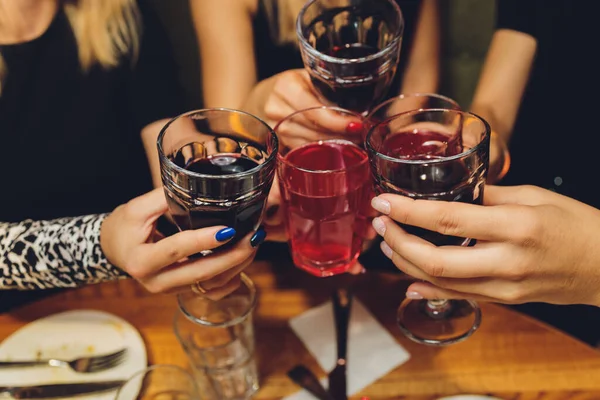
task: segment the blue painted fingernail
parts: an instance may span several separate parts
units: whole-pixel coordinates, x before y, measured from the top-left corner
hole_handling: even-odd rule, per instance
[[[216,233],[215,237],[217,241],[222,242],[232,239],[235,235],[236,233],[235,229],[234,229],[230,227],[222,229]]]
[[[250,243],[252,247],[256,247],[258,246],[265,241],[267,235],[264,229],[260,228],[252,237],[250,240]]]

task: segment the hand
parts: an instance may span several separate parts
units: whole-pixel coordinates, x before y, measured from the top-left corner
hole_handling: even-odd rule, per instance
[[[235,232],[232,228],[220,226],[180,232],[172,236],[155,241],[158,235],[155,229],[156,220],[168,210],[163,189],[156,189],[116,208],[103,222],[101,230],[101,247],[109,262],[121,268],[137,280],[149,291],[153,293],[165,292],[170,293],[188,290],[193,283],[201,282],[203,288],[207,290],[206,296],[215,299],[220,298],[235,290],[239,285],[238,276],[253,260],[257,246],[265,239],[265,233],[261,230],[244,238],[237,244],[226,252],[211,255],[196,259],[186,258],[205,250],[215,249],[232,239]]]
[[[489,161],[488,176],[486,182],[489,184],[493,184],[499,182],[507,173],[510,167],[510,154],[506,143],[504,139],[494,132],[493,131],[490,140],[490,150]]]
[[[283,146],[293,149],[309,142],[334,138],[342,135],[352,141],[361,142],[364,134],[364,127],[360,118],[355,118],[328,111],[319,111],[297,117],[277,129],[277,134]],[[264,113],[266,121],[270,126],[274,127],[282,120],[298,111],[313,108],[326,106],[318,98],[313,89],[308,72],[303,69],[296,69],[283,72],[271,78],[274,82],[271,91],[267,97],[264,106]]]
[[[373,199],[374,208],[386,215],[374,220],[374,229],[385,238],[381,249],[399,269],[416,278],[427,282],[411,284],[407,292],[408,298],[469,299],[507,303],[519,303],[537,301],[559,304],[588,304],[600,306],[600,247],[598,243],[600,236],[600,211],[570,198],[534,186],[501,187],[485,186],[484,206],[453,202],[417,200],[397,195],[385,194]],[[394,221],[427,229],[448,235],[478,239],[474,247],[444,246],[438,247],[418,237],[408,234]]]

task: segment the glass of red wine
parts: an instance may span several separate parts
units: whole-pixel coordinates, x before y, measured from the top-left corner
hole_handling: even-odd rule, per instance
[[[167,123],[160,133],[157,141],[162,181],[169,209],[169,215],[179,230],[197,229],[220,225],[235,228],[235,237],[216,250],[203,252],[195,257],[209,256],[214,252],[225,251],[251,232],[258,229],[262,221],[264,207],[275,175],[276,157],[279,147],[278,138],[267,124],[255,116],[241,111],[226,109],[203,109],[189,112],[176,117]],[[180,306],[185,309],[186,300],[193,301],[194,292],[179,295]],[[191,285],[196,295],[201,294]]]
[[[314,88],[325,104],[335,105],[359,113],[365,113],[384,98],[391,84],[398,65],[404,27],[404,20],[400,9],[394,0],[344,0],[332,2],[328,0],[309,0],[298,14],[296,29],[304,64],[310,75]]]
[[[369,121],[373,124],[378,123],[396,115],[406,112],[422,109],[440,109],[461,110],[459,104],[454,100],[448,97],[439,94],[431,93],[411,93],[407,94],[402,94],[396,97],[386,100],[375,107],[369,112],[368,117]]]
[[[474,204],[482,204],[489,159],[490,127],[486,121],[474,114],[458,110],[438,109],[424,109],[411,111],[394,116],[373,126],[367,135],[366,142],[376,193],[392,193],[411,198],[444,201],[455,201]],[[481,320],[481,311],[476,302],[469,300],[415,300],[405,299],[398,310],[397,317],[398,324],[405,335],[416,342],[431,345],[446,345],[459,342],[469,337],[479,327]],[[417,227],[401,224],[403,229],[438,246],[464,246],[475,245],[472,239],[444,235]]]
[[[370,201],[373,195],[367,152],[357,144],[347,140],[346,130],[349,125],[352,130],[365,129],[363,118],[359,115],[344,109],[332,107],[317,107],[299,111],[280,121],[274,129],[281,141],[277,168],[282,200],[282,205],[291,253],[296,266],[315,276],[326,277],[347,272],[359,255],[366,235],[370,228],[371,214]],[[296,138],[309,132],[324,139],[299,145],[287,138]]]

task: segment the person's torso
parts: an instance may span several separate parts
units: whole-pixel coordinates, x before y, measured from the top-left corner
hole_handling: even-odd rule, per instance
[[[110,70],[94,67],[89,72],[82,72],[79,63],[76,42],[65,14],[60,11],[49,28],[41,37],[23,44],[2,46],[2,53],[6,63],[8,73],[0,100],[0,124],[3,155],[0,159],[0,165],[4,178],[2,195],[0,199],[0,221],[17,221],[25,218],[46,219],[64,216],[111,211],[117,205],[150,188],[148,171],[139,132],[134,132],[134,125],[129,115],[125,88],[129,65],[123,65]]]

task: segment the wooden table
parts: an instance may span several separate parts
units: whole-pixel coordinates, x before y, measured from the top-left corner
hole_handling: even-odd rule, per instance
[[[492,394],[505,399],[533,400],[600,399],[600,352],[543,324],[499,305],[483,304],[484,321],[479,331],[467,341],[450,347],[436,348],[419,345],[404,338],[395,325],[395,310],[407,284],[398,276],[371,273],[355,277],[346,276],[324,279],[314,278],[287,265],[274,265],[264,262],[256,262],[247,271],[258,287],[260,294],[255,323],[262,387],[256,399],[279,399],[298,390],[285,375],[286,371],[300,361],[324,376],[317,364],[288,326],[289,319],[327,300],[335,285],[352,283],[357,287],[357,296],[411,354],[411,359],[361,392],[371,399],[435,399],[443,395],[466,393]],[[173,334],[172,321],[176,306],[175,299],[169,296],[151,295],[133,281],[121,281],[86,287],[62,293],[23,307],[10,314],[0,315],[0,340],[4,338],[28,322],[56,312],[82,308],[104,310],[126,319],[140,331],[146,342],[150,363],[168,363],[187,366],[186,359]]]

